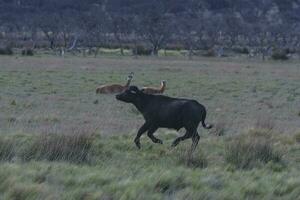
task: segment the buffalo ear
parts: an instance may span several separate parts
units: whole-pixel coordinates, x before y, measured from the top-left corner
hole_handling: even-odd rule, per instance
[[[132,86],[129,88],[133,91],[138,92],[139,90],[137,86]]]
[[[129,90],[129,92],[137,94],[140,93],[140,89],[139,91],[138,87],[134,86],[130,86],[128,90]]]
[[[145,89],[139,89],[138,87],[136,88],[137,90],[138,95],[139,93],[143,93],[143,90]]]

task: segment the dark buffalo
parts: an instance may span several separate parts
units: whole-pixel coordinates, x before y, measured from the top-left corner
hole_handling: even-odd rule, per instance
[[[116,99],[127,103],[131,103],[144,115],[145,122],[142,126],[138,131],[137,135],[134,141],[137,147],[140,148],[140,139],[141,135],[147,131],[148,137],[155,143],[163,143],[160,139],[156,138],[153,134],[159,128],[168,128],[178,130],[182,128],[186,128],[186,132],[183,136],[176,138],[172,144],[173,147],[179,144],[179,142],[192,137],[192,150],[194,150],[198,143],[200,137],[197,131],[197,127],[201,121],[203,128],[209,129],[213,126],[205,124],[206,110],[204,106],[194,100],[174,98],[169,97],[161,95],[157,95],[145,94],[135,86],[131,86],[122,93],[116,95]]]

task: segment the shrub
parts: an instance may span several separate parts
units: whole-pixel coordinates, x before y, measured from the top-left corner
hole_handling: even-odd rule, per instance
[[[183,45],[179,43],[171,43],[173,44],[168,44],[166,47],[167,50],[171,50],[180,51],[185,49]]]
[[[10,105],[14,106],[17,105],[15,100],[12,100],[10,103]]]
[[[0,55],[13,55],[13,52],[12,48],[8,47],[4,47],[6,48],[0,48]]]
[[[278,164],[281,160],[281,155],[274,150],[272,142],[268,138],[266,134],[266,136],[260,135],[256,133],[257,134],[249,134],[248,137],[244,135],[238,137],[234,139],[228,144],[226,145],[225,152],[225,160],[230,164],[234,166],[239,169],[250,169],[258,166],[261,164],[267,163],[271,161]]]
[[[248,48],[244,47],[235,47],[237,48],[233,48],[233,52],[241,54],[249,54],[249,52]]]
[[[137,46],[136,47],[133,51],[133,54],[136,55],[151,55],[152,51],[152,50],[143,46],[139,45]]]
[[[285,50],[287,54],[293,54],[297,53],[297,50],[294,48],[286,48]]]
[[[212,49],[208,49],[210,50],[206,50],[208,51],[202,54],[202,55],[206,57],[215,57],[216,56],[216,52]]]
[[[81,163],[88,162],[92,152],[92,147],[93,135],[91,134],[80,133],[76,134],[60,134],[55,133],[49,134],[40,135],[35,139],[33,143],[23,150],[21,157],[24,160],[29,160],[33,159],[38,160],[59,161],[59,160],[71,162],[76,163]]]
[[[272,59],[277,60],[288,60],[287,51],[279,50],[275,50],[272,55],[271,54]]]
[[[0,161],[8,161],[12,160],[12,159],[15,155],[15,153],[14,142],[11,140],[0,138]]]
[[[22,55],[25,56],[33,56],[34,55],[34,51],[31,49],[23,49],[22,51]]]

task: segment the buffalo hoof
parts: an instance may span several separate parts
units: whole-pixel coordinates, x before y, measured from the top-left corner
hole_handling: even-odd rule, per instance
[[[159,139],[154,139],[152,140],[154,143],[163,144],[163,141]]]
[[[134,141],[138,149],[141,149],[141,145],[139,141]]]
[[[163,141],[161,140],[157,140],[157,142],[155,143],[163,144]]]
[[[176,147],[178,144],[178,142],[174,141],[171,146],[172,147]]]

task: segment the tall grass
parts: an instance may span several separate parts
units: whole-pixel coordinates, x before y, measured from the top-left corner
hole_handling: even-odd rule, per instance
[[[266,116],[260,115],[262,116],[258,116],[255,124],[255,129],[262,129],[266,131],[270,131],[274,130],[275,126],[275,124],[273,120],[270,116]]]
[[[34,139],[33,143],[24,149],[21,155],[21,158],[26,161],[34,159],[35,160],[62,161],[66,161],[68,162],[81,163],[88,162],[90,158],[92,151],[93,138],[93,134],[84,133],[68,134],[48,133],[50,134],[42,134],[38,136]]]
[[[16,151],[15,153],[15,147],[14,149],[15,144],[13,140],[10,139],[6,139],[2,137],[0,137],[0,161],[8,161],[12,160],[15,155]]]
[[[226,123],[224,121],[220,121],[216,123],[213,128],[211,132],[213,134],[217,136],[221,136],[225,135],[226,127]]]
[[[225,160],[234,166],[239,169],[249,169],[260,166],[262,164],[272,161],[277,163],[281,161],[282,156],[279,152],[275,150],[271,138],[269,138],[266,132],[262,132],[259,130],[253,131],[246,134],[244,134],[235,138],[225,146]]]
[[[208,160],[206,154],[201,150],[191,153],[190,149],[188,147],[187,150],[180,149],[178,153],[177,160],[178,158],[178,164],[186,166],[192,168],[206,168],[208,165]]]
[[[100,137],[81,131],[74,133],[35,135],[19,135],[2,137],[5,142],[9,139],[19,145],[12,145],[16,156],[11,158],[12,162],[4,162],[0,164],[0,199],[208,199],[294,199],[299,196],[298,153],[299,144],[295,142],[294,135],[286,136],[294,140],[294,143],[281,142],[281,135],[274,135],[270,131],[252,130],[246,134],[235,136],[219,137],[203,136],[193,154],[189,153],[191,141],[183,142],[175,148],[168,147],[174,139],[172,134],[162,134],[158,136],[164,141],[164,145],[153,144],[148,138],[144,138],[142,148],[138,150],[132,141],[133,135],[125,135],[109,137]],[[287,165],[281,165],[282,155],[278,153],[277,148],[283,149]],[[7,148],[8,154],[13,149]],[[19,162],[21,157],[24,162]]]

